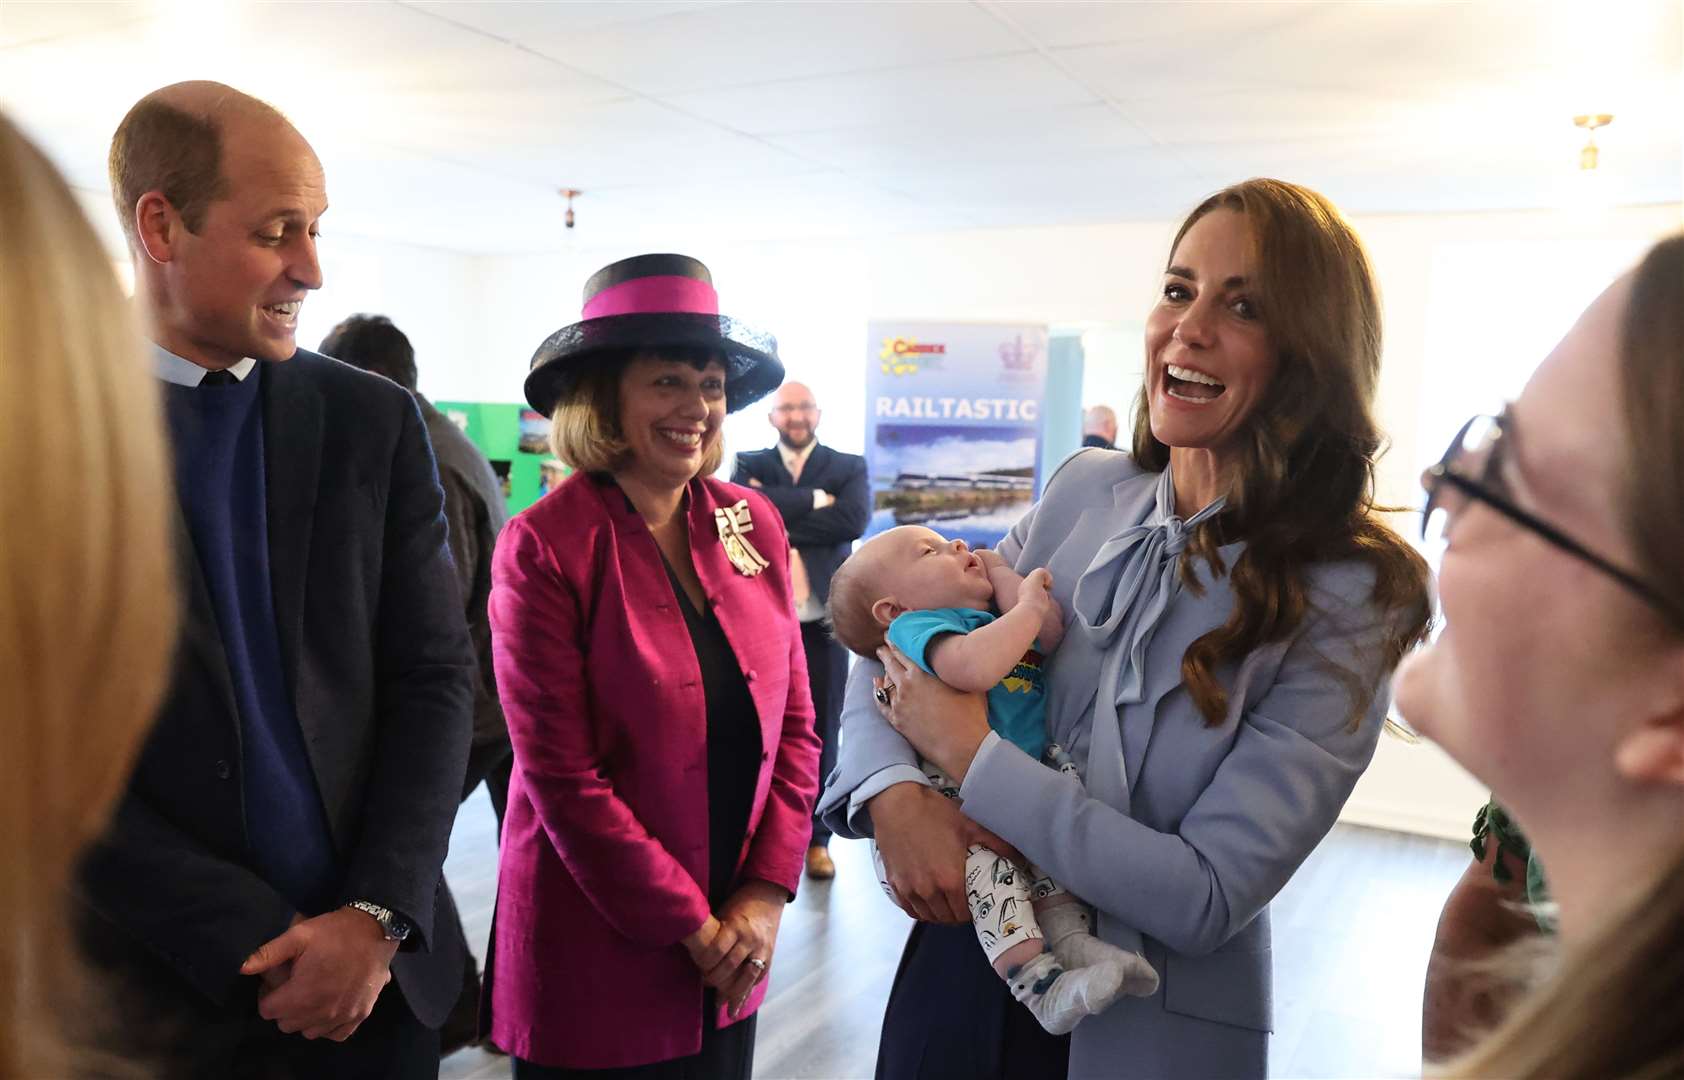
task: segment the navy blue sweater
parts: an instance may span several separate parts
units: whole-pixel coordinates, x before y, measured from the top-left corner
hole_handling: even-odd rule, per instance
[[[285,675],[271,589],[261,383],[266,365],[259,362],[245,380],[232,385],[189,387],[165,383],[167,415],[173,437],[179,498],[209,592],[224,647],[237,706],[241,746],[241,787],[253,869],[304,914],[316,915],[335,905],[339,875],[329,828]]]

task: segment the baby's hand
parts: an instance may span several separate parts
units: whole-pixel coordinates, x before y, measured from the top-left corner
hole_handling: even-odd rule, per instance
[[[972,552],[979,560],[985,572],[990,572],[994,569],[1007,566],[1005,560],[995,550],[988,548],[978,548]]]
[[[1051,595],[1052,579],[1048,570],[1044,568],[1037,568],[1025,576],[1019,589],[1018,602],[1019,606],[1026,606],[1041,616],[1057,612],[1057,605]]]

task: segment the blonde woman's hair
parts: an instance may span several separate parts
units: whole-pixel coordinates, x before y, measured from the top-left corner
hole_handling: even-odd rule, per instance
[[[81,1007],[84,988],[66,917],[68,886],[80,852],[103,828],[166,684],[177,616],[168,511],[173,501],[156,388],[111,264],[63,181],[45,158],[0,115],[0,368],[6,383],[0,398],[0,688],[0,832],[7,837],[0,881],[0,1076],[61,1076],[87,1065],[67,1048],[81,1038],[67,1026],[95,1010]]]
[[[580,473],[612,473],[628,464],[631,452],[620,429],[620,386],[626,366],[635,356],[646,355],[659,359],[687,363],[699,369],[722,359],[718,351],[702,348],[684,347],[617,353],[592,360],[584,371],[563,390],[552,412],[550,446],[555,456]],[[698,476],[708,476],[718,471],[723,461],[723,431],[715,431],[711,445],[705,450]]]
[[[1620,916],[1606,921],[1597,934],[1561,956],[1557,971],[1517,1002],[1502,1024],[1470,1053],[1450,1064],[1443,1075],[1472,1078],[1503,1077],[1519,1080],[1590,1080],[1606,1077],[1647,1080],[1684,1076],[1684,859],[1683,842],[1649,885]],[[1619,494],[1625,526],[1633,539],[1637,573],[1677,609],[1684,609],[1684,304],[1684,237],[1684,233],[1661,242],[1648,254],[1635,275],[1619,344],[1625,437],[1608,445],[1627,459],[1626,489]],[[1684,642],[1684,626],[1667,625],[1661,632]]]

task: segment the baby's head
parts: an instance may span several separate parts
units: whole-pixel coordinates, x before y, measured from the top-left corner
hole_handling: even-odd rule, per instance
[[[883,644],[888,624],[903,611],[948,608],[989,609],[994,590],[981,560],[960,540],[947,540],[929,528],[908,525],[891,529],[867,541],[841,565],[832,578],[827,611],[836,638],[854,653],[871,659]]]

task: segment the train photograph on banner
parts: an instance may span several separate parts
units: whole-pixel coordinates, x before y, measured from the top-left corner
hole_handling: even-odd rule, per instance
[[[1031,325],[881,321],[868,325],[866,452],[873,486],[873,512],[866,536],[903,524],[923,524],[974,547],[993,546],[1030,507],[1041,484],[1040,438],[1046,383],[1047,327]]]

